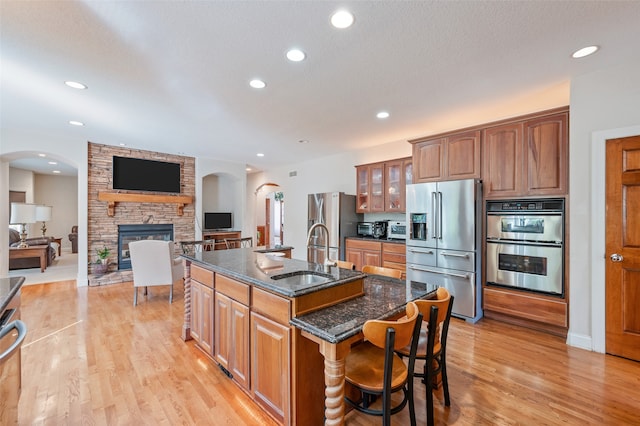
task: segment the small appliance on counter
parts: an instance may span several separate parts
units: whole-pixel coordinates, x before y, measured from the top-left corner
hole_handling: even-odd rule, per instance
[[[373,237],[374,227],[374,223],[372,222],[358,222],[357,227],[357,235],[361,237]]]
[[[397,239],[406,240],[406,221],[388,221],[387,230],[387,239]]]
[[[383,239],[387,238],[387,226],[388,222],[386,221],[375,221],[377,222],[373,222],[373,236],[374,238]]]

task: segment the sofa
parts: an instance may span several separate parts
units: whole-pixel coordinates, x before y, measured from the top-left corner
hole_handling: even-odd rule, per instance
[[[78,251],[78,226],[72,226],[71,232],[68,237],[72,245],[72,253],[77,253]]]
[[[56,256],[56,250],[55,246],[52,246],[53,240],[49,237],[37,237],[33,238],[28,238],[25,240],[28,245],[49,245],[47,260],[47,266],[50,266]],[[40,260],[36,257],[31,258],[9,259],[9,270],[32,268],[40,268]],[[20,236],[19,232],[13,229],[9,228],[9,247],[17,247],[20,243]]]

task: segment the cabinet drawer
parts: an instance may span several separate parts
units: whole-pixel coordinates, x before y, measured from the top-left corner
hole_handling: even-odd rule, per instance
[[[380,251],[383,243],[375,241],[370,241],[351,239],[347,239],[346,246],[347,249],[360,249],[372,251]]]
[[[289,300],[254,287],[253,292],[252,310],[258,312],[280,323],[288,326],[290,317],[290,304]]]
[[[213,288],[214,279],[214,275],[213,271],[208,270],[198,266],[192,263],[191,266],[191,278],[208,287]]]
[[[221,293],[247,306],[249,305],[250,299],[250,287],[246,284],[224,276],[217,273],[215,280],[215,286],[216,292]]]
[[[404,256],[406,252],[406,246],[405,244],[397,243],[382,243],[382,249],[383,253],[393,253],[400,254]]]
[[[484,309],[493,311],[511,316],[535,321],[560,327],[568,327],[567,304],[565,300],[554,300],[532,295],[522,293],[490,288],[484,288],[483,294],[484,298]]]

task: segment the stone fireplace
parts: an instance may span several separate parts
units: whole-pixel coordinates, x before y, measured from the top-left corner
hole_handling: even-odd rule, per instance
[[[173,224],[133,224],[131,225],[118,225],[118,270],[126,270],[131,269],[131,262],[129,252],[129,243],[141,240],[148,240],[173,241]]]
[[[195,206],[192,200],[195,194],[195,159],[191,157],[131,149],[125,147],[88,143],[88,227],[87,232],[88,244],[87,261],[89,265],[89,286],[133,281],[130,269],[121,269],[122,254],[128,249],[118,247],[121,243],[119,235],[119,227],[132,225],[145,226],[172,226],[171,239],[176,242],[195,239]],[[177,194],[169,194],[119,190],[113,191],[113,156],[138,158],[179,163],[181,167],[181,192]],[[96,262],[96,250],[105,246],[111,250],[108,272],[101,275],[96,273],[92,265]],[[176,256],[180,254],[176,248]]]

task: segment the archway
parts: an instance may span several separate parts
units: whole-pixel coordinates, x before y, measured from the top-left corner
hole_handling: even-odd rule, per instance
[[[256,201],[256,206],[255,210],[256,220],[256,245],[261,246],[265,245],[270,246],[276,246],[284,244],[284,194],[279,185],[275,183],[269,182],[260,185],[255,189]]]

